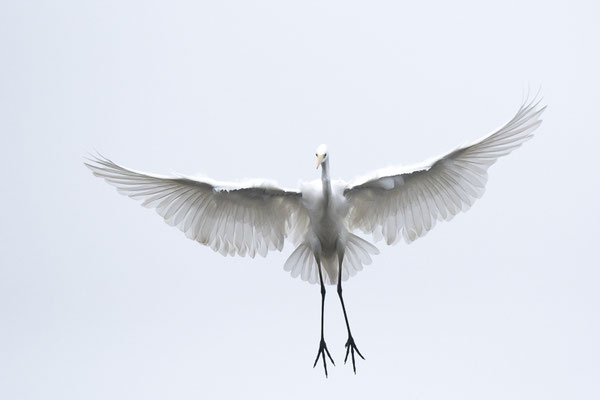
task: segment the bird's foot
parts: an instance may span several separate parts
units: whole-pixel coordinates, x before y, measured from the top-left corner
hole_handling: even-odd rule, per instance
[[[323,338],[322,338],[320,342],[318,353],[314,363],[313,368],[315,367],[320,357],[322,358],[325,374],[327,378],[328,376],[326,360],[325,354],[330,359],[331,363],[335,366],[335,364],[328,350],[325,342]]]
[[[345,345],[346,349],[346,353],[344,361],[344,365],[345,364],[348,358],[349,354],[351,354],[353,370],[356,375],[355,356],[355,351],[364,361],[365,359],[356,346],[356,345],[353,338],[350,334]]]

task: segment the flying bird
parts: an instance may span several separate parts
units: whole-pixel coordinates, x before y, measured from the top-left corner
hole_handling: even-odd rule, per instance
[[[375,241],[382,239],[390,246],[401,239],[409,243],[425,235],[440,221],[448,221],[461,211],[465,211],[484,193],[488,169],[500,157],[510,153],[532,137],[532,133],[542,122],[540,118],[545,108],[535,99],[523,103],[513,118],[500,128],[471,144],[460,147],[444,155],[418,165],[384,169],[350,183],[330,178],[330,153],[324,144],[316,149],[316,167],[321,169],[321,179],[302,184],[299,190],[284,189],[269,181],[255,181],[245,185],[179,176],[163,176],[141,172],[123,167],[100,155],[91,158],[85,164],[96,176],[104,179],[121,193],[137,200],[143,200],[142,206],[153,208],[169,225],[176,226],[190,238],[224,255],[254,256],[258,254],[264,257],[272,250],[282,251],[286,238],[296,247],[285,263],[284,270],[310,283],[319,283],[321,296],[320,342],[313,368],[321,360],[327,377],[327,358],[335,365],[324,340],[324,304],[327,284],[336,285],[347,329],[345,364],[350,354],[353,369],[356,374],[355,354],[363,359],[352,334],[342,293],[342,283],[372,261],[372,256],[378,254],[378,248],[353,232],[372,234]]]

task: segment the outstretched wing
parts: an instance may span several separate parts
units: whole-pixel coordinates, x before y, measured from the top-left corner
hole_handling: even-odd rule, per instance
[[[531,101],[522,105],[514,117],[502,127],[474,143],[457,149],[419,167],[414,166],[376,174],[376,177],[347,187],[344,193],[350,204],[349,227],[353,229],[359,229],[366,233],[373,233],[376,238],[384,237],[388,244],[394,244],[401,236],[409,243],[424,235],[433,228],[437,220],[449,220],[461,211],[465,211],[484,193],[488,169],[500,157],[508,154],[532,137],[532,133],[543,121],[539,118],[546,107],[539,107],[539,101]]]
[[[84,164],[93,171],[94,175],[104,179],[121,193],[137,200],[143,200],[142,206],[155,209],[169,225],[176,226],[190,238],[210,247],[224,255],[237,255],[254,257],[256,253],[264,257],[271,250],[282,250],[285,238],[290,235],[294,241],[307,230],[308,222],[308,215],[301,203],[301,192],[279,189],[270,183],[245,187],[238,187],[182,177],[163,177],[134,171],[118,165],[106,158],[99,156]]]

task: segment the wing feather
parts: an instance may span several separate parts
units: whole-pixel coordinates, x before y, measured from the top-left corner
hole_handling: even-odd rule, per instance
[[[226,255],[254,256],[258,254],[265,257],[268,251],[282,249],[286,238],[290,235],[297,238],[303,236],[308,225],[308,214],[301,201],[302,196],[300,192],[281,189],[272,184],[263,184],[244,186],[224,184],[181,177],[166,177],[140,172],[125,168],[100,155],[89,160],[85,165],[92,170],[94,175],[103,179],[117,188],[118,192],[141,201],[143,206],[154,209],[170,225],[178,227],[189,238],[209,246],[214,250]]]
[[[348,224],[351,229],[359,229],[366,233],[371,233],[377,238],[380,231],[388,244],[396,243],[396,238],[403,237],[406,242],[411,242],[430,231],[438,220],[449,220],[461,211],[467,211],[475,201],[483,195],[487,181],[487,170],[500,157],[508,154],[519,147],[533,136],[533,132],[543,122],[540,118],[546,107],[540,107],[540,101],[534,100],[524,102],[513,118],[502,127],[476,142],[459,148],[420,167],[413,166],[376,173],[374,177],[362,180],[347,187],[344,193],[350,204]]]

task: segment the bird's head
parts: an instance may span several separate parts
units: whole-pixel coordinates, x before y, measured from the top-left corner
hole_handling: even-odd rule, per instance
[[[317,147],[316,151],[317,163],[317,170],[321,164],[327,161],[328,157],[328,152],[326,144],[322,144]]]

